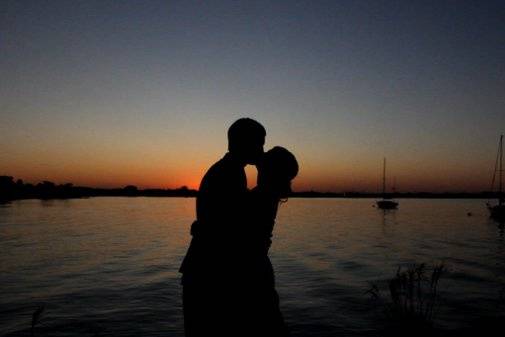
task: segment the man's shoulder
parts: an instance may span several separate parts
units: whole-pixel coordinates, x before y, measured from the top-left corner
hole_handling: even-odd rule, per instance
[[[203,179],[211,179],[221,175],[225,172],[230,169],[230,165],[226,162],[225,157],[223,157],[212,165],[207,171],[205,174]]]
[[[216,185],[224,188],[231,183],[233,186],[238,182],[242,183],[242,180],[246,180],[245,176],[244,169],[235,163],[231,161],[228,155],[225,156],[212,165],[207,171],[202,180],[201,184],[200,189]]]

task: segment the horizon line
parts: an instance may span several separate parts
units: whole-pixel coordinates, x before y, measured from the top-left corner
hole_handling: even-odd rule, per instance
[[[139,191],[178,191],[183,190],[189,192],[198,192],[199,189],[190,188],[186,185],[182,185],[174,188],[152,187],[147,188],[143,187],[139,188],[136,184],[127,184],[122,186],[110,187],[76,185],[70,182],[58,183],[48,180],[42,180],[37,183],[26,182],[21,178],[14,179],[16,177],[9,175],[0,175],[0,179],[5,178],[15,184],[19,184],[21,183],[25,186],[31,186],[35,187],[42,184],[54,185],[54,187],[66,187],[100,190],[122,190],[127,189]],[[431,194],[435,195],[452,194],[476,194],[474,195],[496,193],[496,191],[488,190],[483,189],[483,190],[471,192],[466,190],[448,190],[437,192],[426,190],[397,191],[384,193],[387,195],[418,194]],[[380,195],[384,195],[381,192],[365,190],[320,190],[309,188],[311,189],[297,190],[293,190],[292,193],[299,194],[308,194],[312,193],[319,194],[339,194]]]

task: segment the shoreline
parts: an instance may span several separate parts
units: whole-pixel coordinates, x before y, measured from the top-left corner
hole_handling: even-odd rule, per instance
[[[18,200],[58,200],[81,199],[100,197],[122,197],[135,198],[139,197],[156,198],[196,198],[198,191],[190,191],[186,193],[175,193],[171,190],[163,193],[139,193],[135,194],[123,193],[103,193],[74,195],[28,195],[20,196],[0,197],[0,203],[5,203]],[[495,199],[494,194],[482,193],[467,193],[463,194],[459,193],[406,193],[394,195],[388,198],[401,199],[441,199],[439,200],[455,199],[467,200],[469,199],[480,200]],[[351,193],[353,194],[339,193],[313,193],[297,192],[289,196],[289,198],[306,199],[381,199],[383,195],[377,194],[371,194],[365,193],[361,194]]]

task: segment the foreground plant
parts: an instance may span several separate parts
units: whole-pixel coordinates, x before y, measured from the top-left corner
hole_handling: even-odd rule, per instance
[[[372,299],[382,310],[386,317],[388,329],[396,331],[399,333],[408,333],[411,335],[418,335],[423,333],[432,328],[439,297],[438,292],[438,283],[444,271],[444,266],[441,264],[433,267],[430,275],[425,264],[415,264],[405,270],[399,267],[394,277],[388,281],[388,293],[385,297],[381,292],[377,284],[372,284],[371,288],[366,292]]]
[[[38,307],[32,315],[31,326],[30,333],[32,337],[35,336],[35,327],[39,324],[41,324],[41,321],[42,315],[45,309],[45,307],[46,306],[42,305]]]

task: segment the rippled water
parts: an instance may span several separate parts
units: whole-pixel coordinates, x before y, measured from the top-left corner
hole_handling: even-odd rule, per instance
[[[24,200],[0,206],[0,336],[26,335],[29,331],[31,315],[39,305],[45,304],[45,311],[37,336],[183,336],[182,325],[181,292],[177,270],[189,242],[189,226],[194,216],[194,198],[105,198],[98,198],[48,201]],[[363,336],[377,327],[377,312],[365,292],[372,282],[383,284],[396,273],[397,267],[422,262],[433,264],[443,262],[447,270],[440,282],[440,304],[437,310],[437,324],[450,329],[464,326],[481,316],[496,315],[505,282],[505,245],[503,227],[490,220],[482,200],[400,200],[400,210],[384,213],[372,207],[373,199],[291,199],[280,207],[271,254],[275,270],[282,309],[294,336]]]

